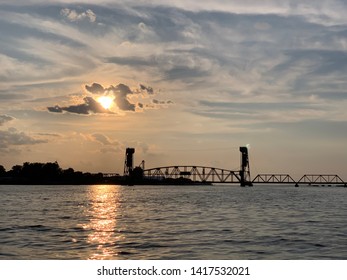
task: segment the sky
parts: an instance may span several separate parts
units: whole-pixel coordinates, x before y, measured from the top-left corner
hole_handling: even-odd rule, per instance
[[[86,172],[114,172],[123,174],[125,147],[135,147],[135,165],[145,160],[147,168],[172,165],[202,165],[235,170],[239,169],[239,147],[249,145],[251,176],[261,173],[290,173],[294,178],[306,174],[337,174],[347,180],[347,2],[342,0],[293,0],[196,1],[192,0],[160,1],[50,1],[30,0],[0,1],[0,162],[8,171],[14,165],[26,162],[58,162],[63,169],[69,167]]]

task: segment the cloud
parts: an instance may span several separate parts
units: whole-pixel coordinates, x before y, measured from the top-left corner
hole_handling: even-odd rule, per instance
[[[102,146],[100,150],[100,152],[105,153],[110,153],[119,152],[123,150],[121,147],[121,144],[117,141],[111,140],[110,138],[103,134],[99,133],[95,133],[91,135],[91,137],[93,140],[98,142],[102,144]]]
[[[140,84],[140,89],[145,91],[149,94],[154,94],[154,91],[152,87],[150,87]]]
[[[75,10],[67,8],[65,8],[61,10],[60,14],[67,19],[72,22],[85,20],[86,19],[90,21],[88,22],[94,22],[96,21],[96,17],[95,13],[91,10],[89,9],[83,12],[79,13]]]
[[[56,105],[52,107],[47,107],[48,111],[56,113],[61,113],[63,112],[63,108],[62,108],[58,105]]]
[[[13,117],[6,115],[0,115],[0,126],[1,126],[10,121],[14,119]]]
[[[195,49],[182,50],[178,49],[170,49],[170,50],[154,55],[137,57],[137,56],[132,55],[128,57],[110,57],[106,58],[106,62],[120,65],[124,65],[136,69],[144,69],[152,71],[158,71],[158,76],[165,81],[172,80],[177,80],[184,81],[189,84],[193,80],[200,79],[211,75],[216,63],[215,59],[217,55],[214,50],[209,51],[205,50],[205,56],[200,52]],[[143,85],[139,85],[142,90],[148,90],[149,95],[151,89]],[[183,45],[187,43],[185,39],[181,39]],[[165,38],[160,38],[160,40],[165,41]],[[224,57],[220,59],[223,61]]]
[[[135,111],[135,104],[130,103],[128,99],[127,98],[128,95],[134,94],[134,93],[130,88],[130,87],[124,84],[119,84],[115,86],[110,86],[109,88],[105,88],[101,85],[97,83],[94,83],[90,86],[86,85],[85,87],[88,92],[95,94],[102,94],[106,92],[112,92],[115,98],[115,102],[119,109],[123,111]]]
[[[53,133],[40,133],[37,135],[52,137],[61,137],[61,134]]]
[[[105,96],[113,98],[113,101],[120,111],[130,111],[134,112],[138,109],[142,110],[144,108],[152,108],[142,102],[150,96],[154,96],[154,88],[140,84],[139,88],[131,89],[128,85],[121,83],[117,85],[112,85],[107,87],[95,82],[90,85],[84,85],[87,92],[92,94],[98,98]],[[66,112],[78,114],[87,115],[92,113],[96,114],[100,113],[105,114],[116,114],[109,109],[105,109],[99,102],[94,99],[94,97],[86,96],[88,97],[84,97],[84,103],[75,105],[66,106],[62,107],[63,106],[58,105],[47,107],[48,111],[54,113],[61,113]],[[156,100],[151,102],[156,105],[167,104],[172,104],[172,101],[160,101]]]
[[[131,89],[128,85],[121,83],[117,85],[112,85],[108,87],[104,87],[98,83],[94,83],[90,86],[86,84],[85,89],[92,94],[113,94],[115,103],[120,110],[125,111],[136,111],[136,107],[136,103],[130,102],[129,97],[136,95],[140,93],[144,93],[146,95],[154,95],[154,88],[140,84],[139,88]],[[144,104],[140,101],[137,105],[138,108],[143,108]],[[60,110],[60,108],[53,108],[50,110]],[[143,97],[146,98],[146,96]]]
[[[77,114],[88,115],[92,113],[94,113],[115,114],[109,110],[102,107],[103,106],[91,97],[86,97],[83,99],[85,103],[76,105],[72,105],[65,107],[61,107],[57,105],[53,107],[47,107],[48,111],[55,113],[61,113],[64,111]]]
[[[323,104],[317,104],[306,102],[285,101],[281,102],[220,102],[201,100],[199,102],[201,109],[197,110],[193,109],[191,113],[211,119],[223,119],[236,122],[243,125],[276,123],[286,124],[291,123],[298,123],[304,120],[317,120],[326,118],[327,114],[325,110],[327,110]]]
[[[113,88],[113,89],[115,93],[115,100],[118,107],[120,109],[124,111],[135,111],[135,104],[130,103],[127,98],[128,95],[133,94],[133,92],[127,85],[123,84],[120,84]]]
[[[138,90],[125,83],[111,86],[95,82],[85,86],[86,91],[92,94],[114,96],[114,108],[118,111],[134,112],[162,106],[162,96],[155,96],[154,90],[145,83],[160,85],[175,98],[175,103],[190,109],[192,104],[201,98],[209,100],[213,91],[215,101],[225,100],[243,104],[251,101],[250,95],[258,102],[281,102],[281,95],[304,98],[308,102],[311,95],[335,101],[345,99],[346,49],[346,25],[332,26],[325,23],[341,21],[346,5],[334,0],[323,0],[313,4],[308,0],[297,3],[287,0],[281,2],[246,0],[242,2],[232,1],[206,1],[202,4],[197,4],[193,1],[176,1],[159,5],[159,1],[145,2],[129,1],[125,4],[114,3],[110,5],[96,3],[92,6],[84,4],[61,6],[44,4],[39,8],[29,5],[25,8],[5,7],[0,13],[3,25],[0,29],[6,35],[0,44],[6,51],[2,60],[12,67],[3,67],[5,77],[31,78],[36,73],[40,80],[54,77],[61,82],[73,76],[84,77],[73,81],[85,80],[85,73],[92,70],[96,81],[109,81],[115,77],[127,80],[132,77],[145,82],[140,84]],[[83,104],[63,107],[59,100],[47,104],[60,104],[49,111],[59,113],[70,111],[80,114],[87,114],[89,105]],[[23,68],[21,63],[36,61],[37,69],[30,67],[23,73],[16,74]],[[271,112],[271,108],[255,107],[254,111]],[[97,21],[105,25],[87,24],[91,21]],[[205,108],[199,105],[196,111],[205,112]],[[59,70],[48,77],[53,68]],[[70,24],[71,21],[86,23],[82,24]],[[234,92],[241,92],[236,98]],[[7,46],[13,46],[13,51]]]
[[[169,104],[169,101],[162,101],[155,99],[154,99],[151,101],[155,104]]]
[[[102,85],[101,85],[97,83],[93,83],[91,86],[85,85],[86,90],[94,94],[100,94],[104,93],[105,90]]]
[[[113,56],[111,57],[105,58],[106,62],[108,63],[112,63],[125,66],[140,67],[154,67],[158,65],[158,62],[157,62],[155,57],[153,56],[149,57],[151,58],[146,58],[134,56],[122,57],[117,57]]]
[[[118,146],[121,144],[117,141],[113,141],[108,137],[103,134],[99,133],[95,133],[91,135],[94,140],[104,145],[113,145]]]
[[[0,145],[1,149],[5,149],[13,145],[17,146],[20,145],[32,145],[36,144],[45,143],[47,142],[47,140],[37,139],[32,137],[24,132],[21,132],[14,128],[8,128],[8,130],[0,130]]]
[[[93,139],[103,144],[104,145],[112,145],[112,141],[106,136],[102,134],[98,133],[94,133],[96,134],[92,134]]]

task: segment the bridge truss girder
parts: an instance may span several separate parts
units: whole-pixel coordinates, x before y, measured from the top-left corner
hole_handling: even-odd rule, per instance
[[[217,168],[212,167],[198,166],[168,166],[164,167],[160,167],[143,170],[144,178],[157,179],[157,180],[164,179],[176,179],[181,178],[190,179],[195,182],[220,183],[241,183],[240,171],[235,171]]]
[[[285,184],[291,184],[296,183],[294,179],[288,174],[258,174],[252,181],[252,183],[271,183],[276,184],[274,183]]]
[[[330,175],[332,174],[326,175],[322,175],[310,174],[306,174],[308,175],[303,175],[298,182],[299,185],[299,183],[314,184],[347,184],[337,175]]]

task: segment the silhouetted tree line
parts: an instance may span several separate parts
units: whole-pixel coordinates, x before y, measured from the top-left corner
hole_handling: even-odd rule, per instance
[[[102,173],[92,174],[88,172],[86,173],[76,171],[72,168],[62,169],[57,162],[39,163],[32,163],[26,162],[22,165],[15,165],[8,171],[0,164],[0,184],[16,184],[20,185],[41,184],[74,184],[72,185],[81,184],[116,184],[135,185],[133,184],[144,185],[149,184],[172,185],[201,184],[201,182],[193,182],[192,180],[184,178],[155,180],[157,179],[144,178],[142,168],[136,166],[129,176],[124,176],[104,177]]]
[[[79,171],[76,171],[72,168],[63,169],[59,166],[58,162],[38,163],[32,163],[26,162],[22,165],[17,165],[13,166],[11,170],[7,171],[1,164],[0,167],[0,183],[17,184],[99,184],[104,183],[108,180],[111,178],[104,178],[102,173],[92,174],[88,172],[84,173]]]

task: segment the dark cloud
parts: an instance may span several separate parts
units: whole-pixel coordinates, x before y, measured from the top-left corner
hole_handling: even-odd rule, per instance
[[[57,113],[61,113],[64,111],[72,113],[79,114],[87,115],[91,113],[103,113],[110,114],[114,113],[109,110],[102,107],[103,106],[91,97],[85,97],[84,99],[85,103],[76,105],[72,105],[67,107],[61,107],[57,105],[53,107],[48,107],[47,109],[51,112]]]
[[[86,85],[85,87],[87,91],[88,91],[94,94],[100,94],[104,93],[105,90],[102,85],[101,85],[97,83],[94,83],[90,86]]]
[[[48,111],[56,113],[62,113],[63,111],[63,109],[59,106],[58,105],[51,107],[47,107]]]
[[[169,100],[167,101],[160,101],[162,100],[153,99],[152,102],[154,104],[160,105],[169,104],[173,104],[173,102]]]
[[[167,104],[167,101],[162,101],[155,99],[154,99],[151,101],[155,104]]]
[[[132,91],[127,85],[123,84],[119,84],[114,88],[120,92],[120,94],[124,95],[124,96],[128,94],[132,94],[133,93]]]
[[[115,101],[119,109],[123,110],[124,111],[135,111],[135,104],[130,103],[128,99],[127,98],[128,95],[133,94],[133,92],[127,85],[123,84],[119,84],[115,87],[112,87],[115,97]]]
[[[8,122],[14,119],[13,117],[6,115],[0,115],[0,126],[1,126],[7,122]]]
[[[144,85],[140,84],[140,89],[145,91],[149,94],[154,94],[154,91],[152,87],[148,87]]]
[[[124,111],[135,111],[135,104],[130,103],[126,98],[116,97],[116,103],[119,108],[120,109]]]

